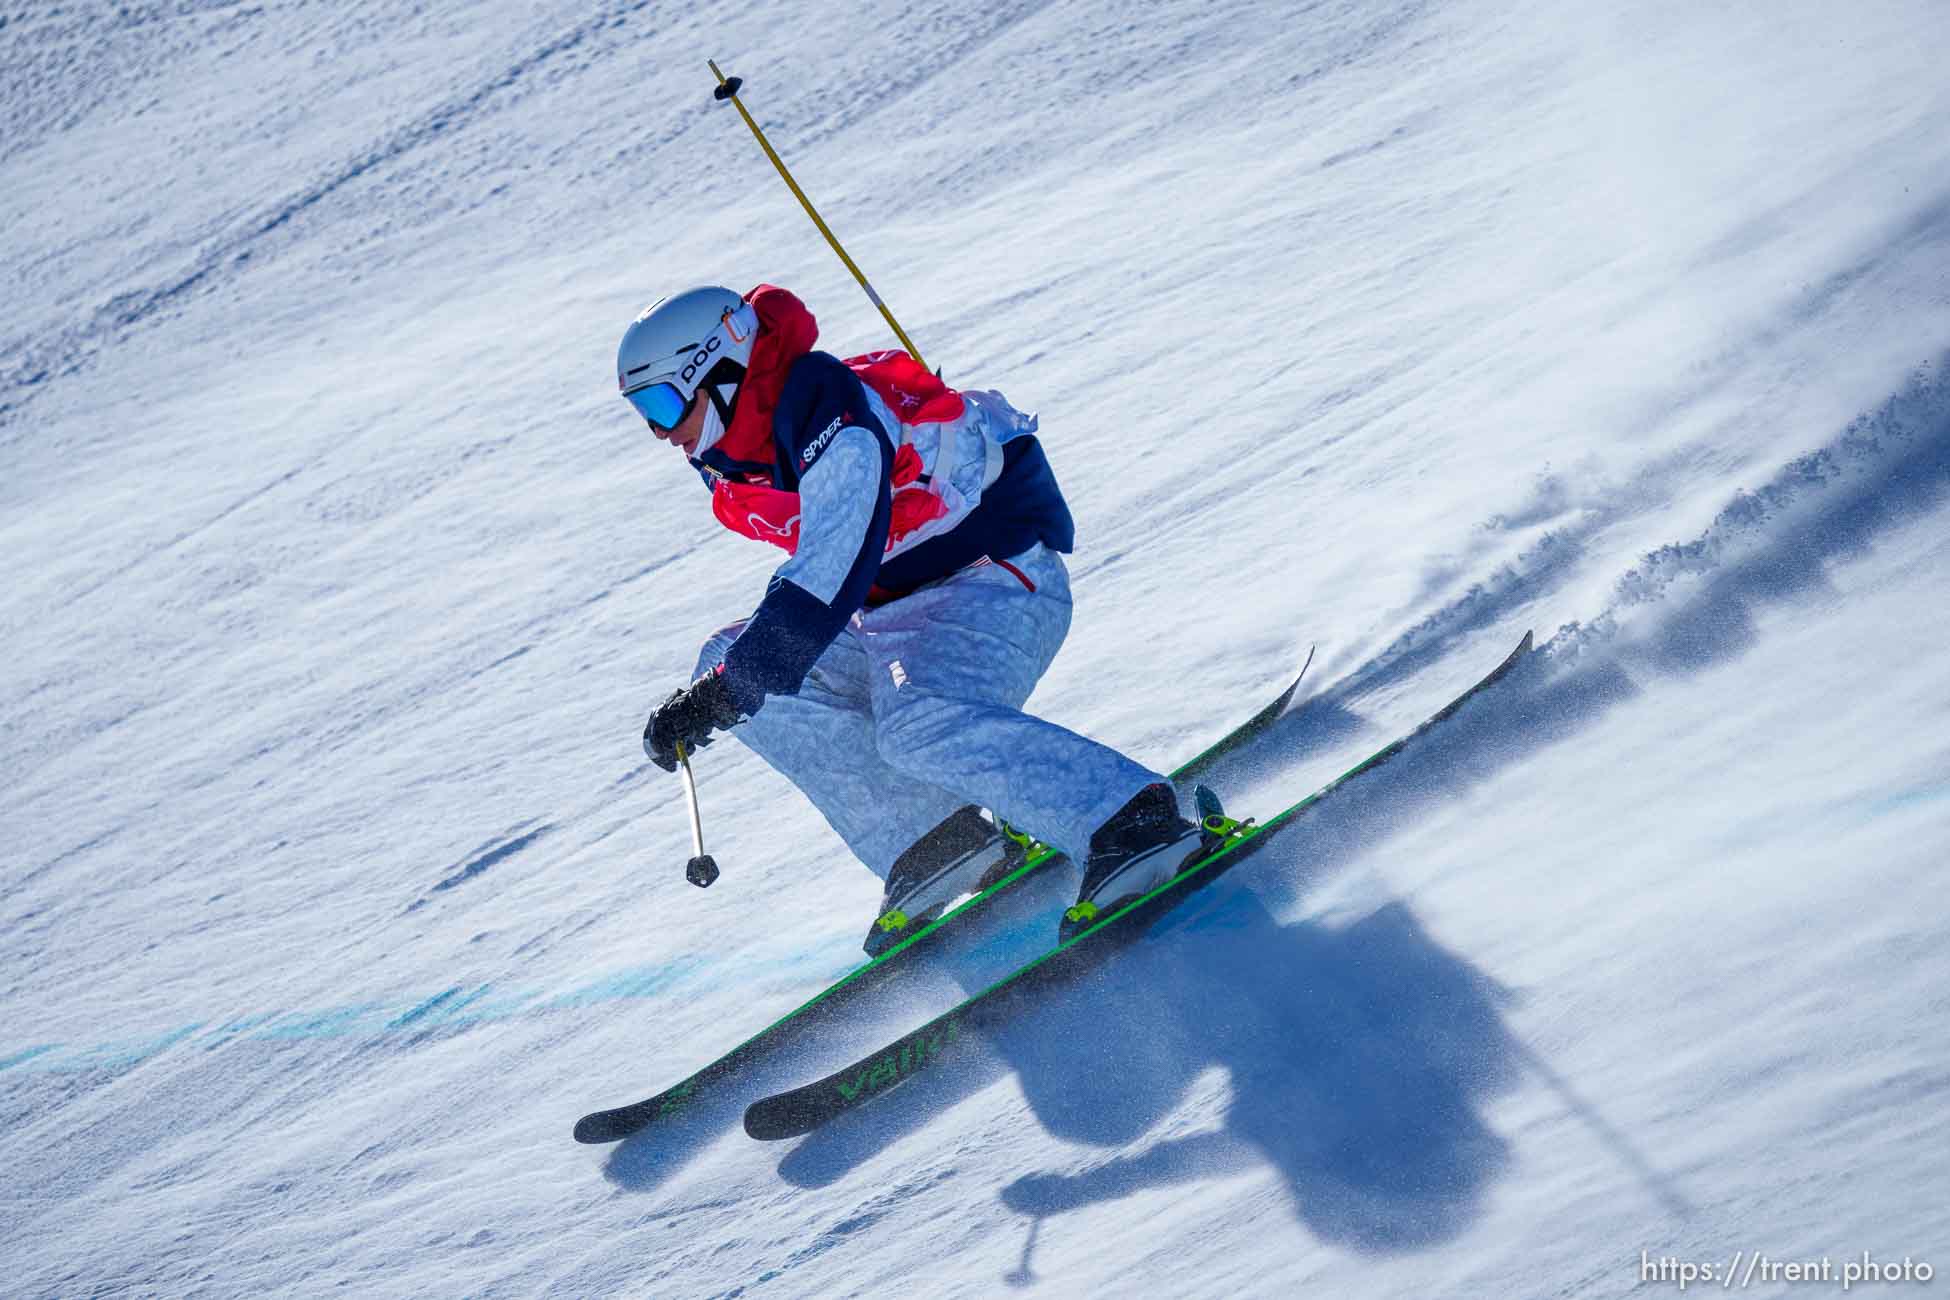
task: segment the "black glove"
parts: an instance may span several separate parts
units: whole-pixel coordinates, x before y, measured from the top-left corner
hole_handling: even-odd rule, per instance
[[[672,693],[654,712],[645,728],[643,739],[644,750],[653,763],[673,773],[678,765],[677,745],[681,743],[688,752],[707,744],[712,730],[729,728],[744,719],[732,700],[720,666],[691,684]]]

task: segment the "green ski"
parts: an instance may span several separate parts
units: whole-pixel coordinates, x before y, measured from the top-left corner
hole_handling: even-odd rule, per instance
[[[1314,793],[1285,809],[1263,825],[1229,819],[1201,790],[1200,809],[1206,829],[1219,842],[1214,851],[1156,890],[1133,900],[942,1015],[826,1078],[758,1101],[746,1110],[744,1122],[748,1135],[764,1141],[804,1135],[882,1095],[913,1076],[952,1057],[958,1046],[1005,1022],[1027,997],[1089,970],[1149,929],[1150,923],[1237,864],[1344,784],[1384,763],[1481,692],[1506,676],[1532,648],[1532,635],[1527,631],[1519,645],[1491,672],[1411,732],[1389,744]]]
[[[966,900],[873,959],[847,973],[829,987],[674,1086],[636,1103],[584,1115],[574,1126],[575,1140],[592,1144],[619,1141],[657,1123],[680,1116],[743,1067],[829,1020],[836,1011],[867,991],[883,986],[903,965],[902,959],[926,948],[938,946],[938,937],[951,925],[972,916],[1060,854],[1046,846],[1031,843],[1024,863],[995,883]],[[1272,702],[1169,775],[1174,782],[1190,779],[1267,729],[1287,711],[1314,656],[1311,648],[1296,677]]]

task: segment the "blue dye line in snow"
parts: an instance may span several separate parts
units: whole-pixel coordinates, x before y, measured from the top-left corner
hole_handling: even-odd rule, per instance
[[[1940,801],[1950,797],[1950,785],[1935,785],[1915,788],[1871,799],[1867,802],[1866,811],[1872,817],[1878,817],[1888,813],[1899,811]]]
[[[384,1012],[385,1008],[377,1004],[360,1004],[310,1013],[291,1013],[273,1018],[248,1036],[267,1039],[300,1039],[339,1036],[356,1030],[365,1021]]]
[[[0,1071],[28,1061],[36,1057],[56,1049],[59,1044],[45,1044],[14,1053],[5,1057],[0,1057]]]
[[[491,983],[472,988],[457,986],[405,1003],[364,1002],[310,1011],[277,1011],[258,1013],[215,1023],[196,1021],[154,1036],[88,1045],[41,1044],[0,1056],[0,1071],[29,1072],[126,1071],[182,1042],[211,1051],[239,1039],[282,1041],[424,1032],[437,1028],[464,1028],[521,1014],[573,1010],[610,1002],[653,998],[711,972],[722,962],[688,956],[665,963],[628,969],[552,997],[535,990],[499,990]],[[768,978],[832,980],[844,971],[831,969],[832,944],[822,943],[772,959],[738,963],[739,979],[746,983]]]
[[[38,1057],[29,1068],[35,1070],[79,1070],[124,1068],[126,1064],[147,1059],[192,1036],[204,1026],[199,1022],[182,1026],[153,1037],[87,1046],[69,1047],[61,1057]]]
[[[432,1017],[444,1007],[450,1012],[458,1009],[474,999],[463,997],[461,988],[457,986],[426,1000],[388,1022],[387,1028],[400,1028]],[[484,986],[476,992],[475,998],[484,995],[491,986]]]
[[[551,1000],[548,1004],[549,1009],[563,1009],[625,999],[651,997],[688,976],[701,970],[707,964],[698,958],[683,958],[664,966],[639,968],[619,973]]]

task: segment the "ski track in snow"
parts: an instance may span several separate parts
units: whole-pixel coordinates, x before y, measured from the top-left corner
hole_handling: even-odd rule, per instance
[[[0,694],[0,1104],[10,1178],[0,1248],[14,1294],[857,1294],[901,1285],[943,1294],[1623,1294],[1652,1256],[1909,1254],[1944,1264],[1945,928],[1934,918],[1950,800],[1941,685],[1950,446],[1950,228],[1942,28],[1926,5],[1715,14],[1637,3],[1576,27],[1548,6],[1061,6],[693,15],[635,3],[531,12],[188,3],[0,12],[0,188],[16,308],[0,331],[0,539],[11,561]],[[1193,751],[1318,641],[1304,702],[1205,778],[1254,813],[1323,783],[1425,714],[1534,626],[1540,649],[1505,682],[1330,801],[1074,991],[1040,1002],[975,1055],[793,1145],[754,1147],[737,1129],[749,1097],[805,1081],[991,982],[1045,944],[1073,874],[1033,881],[902,983],[656,1134],[595,1153],[567,1139],[574,1115],[668,1085],[846,970],[873,892],[797,798],[731,743],[702,765],[720,886],[684,888],[682,800],[634,752],[638,714],[711,628],[749,609],[769,563],[703,529],[689,483],[613,411],[604,369],[617,327],[673,276],[793,284],[839,351],[882,330],[706,85],[705,54],[748,79],[747,101],[951,382],[998,385],[1035,408],[1080,522],[1078,623],[1036,706],[1160,763]]]

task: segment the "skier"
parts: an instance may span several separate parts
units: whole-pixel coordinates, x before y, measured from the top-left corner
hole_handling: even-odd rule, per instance
[[[1002,821],[1086,863],[1077,905],[1064,914],[1061,939],[1171,878],[1206,849],[1200,825],[1181,816],[1170,782],[1117,751],[1021,710],[1069,630],[1071,601],[1063,555],[1073,548],[1073,522],[1035,433],[1038,423],[992,391],[957,392],[901,350],[838,359],[815,349],[817,323],[791,292],[763,284],[746,294],[705,286],[660,299],[630,323],[618,351],[619,389],[660,439],[681,451],[704,478],[719,523],[787,551],[754,614],[707,639],[692,680],[656,708],[643,733],[645,753],[665,770],[727,728],[804,793],[854,853],[886,883],[880,913],[863,946],[874,956],[1022,861],[1022,847],[998,826]]]

